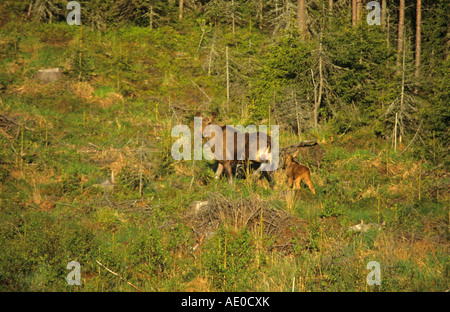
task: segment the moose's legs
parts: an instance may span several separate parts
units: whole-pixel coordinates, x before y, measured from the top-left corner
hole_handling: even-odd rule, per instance
[[[232,175],[232,171],[231,162],[225,162],[223,165],[224,169],[225,168],[227,175],[229,183],[230,184],[234,183],[233,182]]]
[[[292,188],[293,182],[293,177],[289,175],[288,178],[288,180],[287,184],[288,182],[288,187],[291,188]]]
[[[315,189],[313,186],[312,181],[311,181],[309,172],[306,173],[298,177],[294,182],[294,189],[299,191],[301,182],[303,180],[307,185],[313,194],[315,194]],[[288,185],[290,185],[290,183],[289,179],[293,179],[292,178],[288,178]]]
[[[225,169],[229,183],[232,184],[232,171],[231,162],[227,161],[228,162],[219,162],[219,164],[215,174],[215,179],[219,179],[224,169]]]
[[[225,169],[229,183],[232,184],[233,182],[232,169],[230,160],[226,162],[219,162],[218,167],[215,174],[215,179],[219,179],[224,169]],[[272,171],[263,171],[263,174],[268,181],[270,185],[270,186],[273,190],[274,184],[274,175]],[[261,164],[255,172],[254,171],[252,176],[257,177],[260,172],[262,171],[261,168],[262,162]]]
[[[314,188],[310,178],[310,176],[308,173],[303,179],[303,180],[308,186],[312,193],[315,194],[315,188]]]
[[[274,172],[272,171],[265,171],[265,175],[269,183],[271,189],[275,188],[274,187]]]
[[[224,167],[222,163],[220,163],[219,162],[218,167],[215,174],[215,179],[219,179],[223,171]]]
[[[273,171],[263,170],[262,170],[262,166],[266,166],[269,164],[267,163],[261,162],[259,167],[258,168],[258,169],[253,172],[253,177],[256,178],[262,172],[262,173],[269,183],[269,184],[272,190],[274,186],[274,175]]]
[[[294,190],[300,190],[300,187],[302,178],[300,177],[294,180]]]

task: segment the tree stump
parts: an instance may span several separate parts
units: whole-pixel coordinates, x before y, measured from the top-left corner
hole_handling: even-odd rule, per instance
[[[38,79],[43,83],[47,83],[55,81],[61,78],[62,76],[62,69],[60,68],[53,68],[49,69],[42,69],[37,71],[36,78]]]

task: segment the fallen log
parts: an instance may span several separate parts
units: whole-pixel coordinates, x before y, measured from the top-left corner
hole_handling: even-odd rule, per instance
[[[286,147],[281,148],[280,151],[282,153],[288,152],[291,150],[295,150],[299,148],[305,147],[309,147],[313,146],[318,145],[317,141],[313,140],[306,140],[308,141],[303,141],[296,144],[293,144]]]

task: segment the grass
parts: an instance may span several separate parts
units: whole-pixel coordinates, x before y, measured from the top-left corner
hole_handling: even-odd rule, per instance
[[[10,72],[7,92],[0,94],[0,112],[16,122],[0,129],[0,246],[0,290],[5,291],[137,291],[132,285],[144,291],[292,291],[374,291],[441,291],[449,289],[449,194],[436,186],[448,184],[448,171],[416,160],[412,155],[388,151],[383,141],[367,134],[367,129],[344,135],[339,142],[331,141],[332,132],[326,128],[318,133],[325,156],[318,162],[311,154],[303,154],[300,161],[310,167],[317,194],[313,195],[304,185],[296,194],[288,190],[283,169],[277,172],[275,190],[269,190],[267,182],[238,179],[230,186],[224,177],[214,181],[214,162],[196,161],[193,172],[192,161],[174,162],[170,156],[170,128],[183,116],[163,104],[176,99],[190,104],[205,96],[190,82],[202,80],[206,92],[222,89],[220,83],[203,74],[200,63],[206,56],[184,47],[199,41],[170,28],[164,28],[153,31],[134,29],[121,33],[101,35],[86,33],[84,44],[93,46],[90,57],[96,59],[93,79],[79,82],[75,77],[43,86],[34,81],[31,72],[42,67],[70,64],[70,57],[77,34],[61,26],[63,34],[52,42],[53,27],[47,25],[41,33],[22,35],[17,52],[11,52],[0,62],[2,71],[20,58],[24,61],[15,71],[31,73],[26,78]],[[239,202],[260,200],[266,208],[283,211],[303,225],[282,230],[291,233],[285,249],[278,247],[274,237],[264,233],[265,226],[250,228],[226,219],[211,237],[200,237],[187,218],[195,201],[211,201],[213,193],[234,205]],[[108,75],[111,66],[101,45],[114,46],[111,36],[120,38],[122,53],[133,53]],[[81,263],[82,285],[76,288],[66,284],[67,263],[73,260]],[[381,265],[382,285],[376,288],[366,284],[368,261],[378,261]],[[347,228],[362,221],[366,223],[386,223],[380,232],[350,233]],[[168,51],[183,52],[196,70],[188,71],[185,60],[180,59],[168,66],[172,59]],[[282,130],[281,146],[296,143],[297,135]],[[135,71],[133,78],[121,72],[124,81],[117,85],[117,70],[122,72],[122,65]],[[103,189],[102,184],[113,172],[117,183],[113,190]],[[145,54],[133,48],[132,41],[145,35],[150,38],[142,43]],[[242,121],[235,113],[231,118],[236,125]],[[353,135],[361,144],[352,142]],[[112,275],[105,267],[121,276]],[[115,46],[111,53],[119,53]],[[34,50],[36,44],[43,49]]]

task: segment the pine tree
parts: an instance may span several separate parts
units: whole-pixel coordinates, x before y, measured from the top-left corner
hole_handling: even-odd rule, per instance
[[[421,26],[422,20],[421,22],[422,8],[422,2],[421,0],[417,0],[416,5],[416,35],[415,56],[415,77],[419,79],[420,69],[421,45]]]
[[[397,52],[397,58],[396,63],[397,69],[397,73],[400,73],[401,61],[403,53],[404,46],[405,26],[405,0],[400,0],[399,3],[399,12],[398,31]]]
[[[305,0],[298,0],[297,9],[297,16],[299,31],[302,36],[303,40],[304,39],[306,38],[307,30],[306,21],[307,17],[307,13]]]

